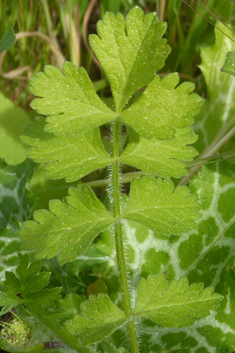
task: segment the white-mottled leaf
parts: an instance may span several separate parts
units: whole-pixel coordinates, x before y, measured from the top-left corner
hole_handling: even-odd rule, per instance
[[[201,50],[201,55],[202,63],[200,66],[207,85],[207,98],[200,113],[195,119],[196,122],[195,127],[196,132],[199,136],[198,142],[196,142],[195,147],[201,152],[213,141],[221,129],[223,129],[229,121],[233,118],[235,111],[235,79],[231,76],[224,72],[221,72],[221,69],[224,64],[227,52],[230,51],[235,51],[235,43],[223,34],[226,33],[231,36],[231,32],[221,23],[217,23],[218,27],[225,33],[220,32],[219,30],[215,29],[215,33],[216,39],[215,44],[209,47],[203,47]],[[229,150],[234,149],[234,144],[228,148]]]
[[[222,69],[223,72],[226,72],[232,75],[233,76],[235,76],[235,52],[233,51],[229,51],[231,52],[228,52],[226,56],[226,60]]]
[[[23,222],[31,217],[31,210],[35,201],[35,197],[26,187],[33,174],[35,166],[33,162],[28,159],[16,166],[8,165],[2,160],[0,160],[0,279],[5,276],[4,272],[7,270],[13,270],[17,264],[18,260],[17,253],[23,249],[23,244],[17,233]]]
[[[123,223],[126,259],[128,266],[129,280],[132,300],[136,302],[136,292],[139,280],[143,276],[166,274],[167,281],[178,280],[183,277],[187,277],[190,284],[203,282],[205,287],[214,287],[216,293],[221,294],[224,298],[217,309],[213,310],[209,316],[195,321],[193,325],[188,328],[168,328],[157,325],[150,325],[146,320],[138,326],[138,332],[141,337],[141,346],[143,350],[149,351],[168,350],[174,353],[178,353],[182,351],[196,353],[201,351],[207,353],[220,353],[222,348],[225,353],[235,352],[235,289],[234,285],[235,259],[235,167],[227,162],[220,162],[216,166],[210,165],[204,168],[191,183],[191,191],[197,195],[200,209],[202,216],[197,222],[198,228],[177,236],[165,237],[148,229],[142,224],[129,220]],[[96,245],[99,250],[103,251],[110,256],[110,260],[100,266],[100,271],[107,279],[108,291],[114,296],[119,287],[117,285],[118,273],[115,254],[115,246],[111,241],[112,233],[104,232]],[[116,297],[116,301],[120,301],[120,297]],[[150,200],[155,195],[152,193]]]
[[[209,315],[210,311],[216,307],[223,297],[217,293],[213,293],[214,291],[213,287],[210,287],[203,289],[203,283],[196,283],[189,286],[188,280],[186,277],[182,278],[178,281],[173,280],[172,282],[167,281],[166,275],[162,275],[158,276],[149,276],[146,281],[143,277],[139,283],[138,298],[134,314],[147,318],[164,327],[176,327],[191,326],[196,319],[203,318]]]

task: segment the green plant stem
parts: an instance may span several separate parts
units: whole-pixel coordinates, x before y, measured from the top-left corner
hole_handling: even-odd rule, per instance
[[[120,204],[119,165],[119,142],[120,130],[121,126],[119,121],[117,118],[114,123],[113,138],[113,158],[112,173],[113,198],[114,208],[114,216],[116,220],[115,227],[115,237],[116,247],[117,261],[119,273],[119,277],[123,298],[124,308],[126,316],[130,319],[127,325],[130,342],[131,353],[139,353],[139,347],[135,327],[132,315],[131,305],[127,279],[127,272],[126,268],[124,250],[122,228],[121,219]]]
[[[53,36],[52,28],[53,28],[51,19],[49,10],[47,1],[43,0],[41,0],[41,1],[43,8],[46,20],[47,29],[50,37]]]
[[[161,0],[160,2],[159,17],[159,21],[163,21],[164,19],[164,14],[166,5],[166,1],[165,0]]]

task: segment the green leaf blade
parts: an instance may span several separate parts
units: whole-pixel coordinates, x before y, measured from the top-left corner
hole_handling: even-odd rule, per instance
[[[8,291],[0,291],[0,306],[2,306],[3,307],[0,312],[0,316],[4,315],[13,308],[18,305],[24,303],[24,300],[18,297],[13,293],[9,293]]]
[[[52,66],[46,66],[45,71],[37,74],[31,81],[31,89],[32,93],[41,98],[35,98],[31,104],[32,108],[36,110],[40,114],[48,116],[45,130],[57,135],[64,134],[71,136],[85,132],[95,127],[97,127],[114,119],[114,114],[101,100],[96,93],[92,84],[86,72],[82,67],[78,69],[76,66],[66,61],[62,68],[63,72]]]
[[[176,235],[196,227],[195,221],[199,218],[198,208],[194,196],[189,194],[189,189],[185,186],[177,188],[173,193],[174,184],[170,181],[143,176],[138,180],[136,179],[132,180],[129,200],[125,211],[123,215],[124,218],[136,221],[143,224],[149,228],[155,231],[156,234],[168,235],[172,234]]]
[[[54,301],[59,300],[61,297],[60,293],[62,288],[56,287],[52,288],[46,288],[38,292],[31,293],[27,294],[24,295],[25,300],[30,306],[33,311],[35,305],[35,310],[39,309],[38,308],[38,307],[42,307],[46,308],[52,306]]]
[[[232,75],[233,76],[235,76],[235,52],[228,52],[226,55],[226,60],[222,69],[220,70],[226,72]]]
[[[54,306],[54,302],[60,299],[61,288],[56,287],[54,288],[44,288],[48,285],[51,272],[41,272],[40,261],[34,261],[30,263],[30,259],[28,254],[23,255],[19,253],[19,262],[15,272],[16,274],[12,272],[6,272],[6,279],[1,283],[0,300],[0,306],[5,306],[1,312],[1,316],[5,313],[18,305],[25,304],[28,309],[37,316],[43,317],[45,313],[45,309]]]
[[[55,136],[44,131],[45,125],[45,119],[41,117],[38,117],[33,125],[29,125],[25,129],[27,135],[23,136],[22,139],[25,143],[31,146],[27,152],[27,156],[31,158],[38,163],[45,163],[46,177],[52,179],[58,179],[65,178],[66,182],[70,182],[78,180],[95,170],[100,168],[104,168],[112,162],[111,158],[104,148],[101,142],[100,137],[99,128],[93,129],[83,134],[73,137],[68,137],[65,135]]]
[[[122,108],[134,92],[148,84],[154,78],[155,72],[163,67],[165,58],[169,53],[169,48],[166,44],[166,40],[161,38],[166,29],[166,24],[158,21],[156,13],[144,15],[143,11],[138,7],[134,7],[128,14],[125,20],[119,12],[116,16],[111,13],[106,13],[102,21],[98,21],[97,29],[98,35],[91,35],[89,39],[90,44],[94,52],[106,73],[110,83],[117,111],[121,111]]]
[[[20,139],[20,135],[22,135],[24,130],[23,129],[24,126],[30,123],[30,119],[28,114],[22,109],[14,105],[13,102],[5,97],[0,92],[0,158],[3,158],[7,164],[14,165],[21,163],[25,160],[25,153],[26,147]]]
[[[6,50],[13,45],[16,41],[16,37],[12,26],[4,35],[0,40],[0,54]]]
[[[139,292],[137,305],[134,313],[141,316],[149,319],[162,326],[169,327],[182,327],[192,325],[196,319],[203,318],[209,315],[210,311],[216,307],[222,299],[223,297],[217,293],[213,293],[214,289],[210,287],[203,289],[203,283],[189,285],[187,278],[181,278],[178,282],[174,280],[170,284],[166,279],[164,274],[159,276],[151,276],[146,280],[142,278],[139,287]]]
[[[61,264],[66,262],[75,260],[78,255],[83,255],[99,232],[113,223],[113,217],[109,214],[90,188],[85,186],[80,186],[77,188],[69,188],[69,195],[64,202],[57,200],[52,200],[49,205],[50,211],[44,210],[36,211],[34,214],[35,221],[28,221],[24,223],[25,228],[20,231],[20,236],[26,243],[27,248],[37,250],[37,255],[40,259],[46,257],[51,258],[59,254],[58,258]]]
[[[194,86],[192,83],[186,82],[178,86],[179,82],[179,75],[176,73],[172,73],[161,79],[158,75],[154,79],[147,87],[140,98],[132,105],[120,114],[120,119],[126,124],[131,127],[144,137],[148,139],[152,137],[160,139],[170,139],[174,138],[178,128],[185,128],[193,123],[193,116],[197,114],[203,101],[201,97],[194,93],[192,93]]]
[[[6,272],[5,280],[3,286],[5,288],[10,292],[17,294],[27,295],[33,293],[38,292],[48,285],[51,273],[46,271],[41,272],[41,266],[40,261],[34,261],[30,263],[28,254],[23,255],[19,253],[18,260],[18,265],[16,269],[16,274],[12,272]]]
[[[1,291],[0,294],[0,306],[12,305],[13,308],[16,305],[20,304],[24,302],[21,298],[17,297],[14,293],[12,293]]]
[[[178,129],[174,139],[168,140],[160,140],[153,138],[148,140],[140,136],[132,130],[128,128],[130,141],[127,147],[121,156],[120,159],[122,163],[128,164],[137,168],[154,174],[164,178],[171,178],[169,177],[179,178],[184,175],[187,175],[186,164],[182,161],[189,161],[198,154],[194,148],[187,146],[187,145],[196,141],[197,137],[194,133],[193,129],[189,127],[190,128]]]
[[[28,295],[29,294],[32,292],[36,292],[41,290],[48,285],[51,274],[50,272],[42,272],[32,277],[31,277],[27,283],[25,285],[25,291]]]
[[[78,337],[84,345],[88,345],[97,342],[101,341],[104,337],[108,336],[113,332],[119,327],[123,325],[127,319],[125,315],[111,300],[106,294],[101,293],[97,296],[93,295],[90,295],[89,300],[83,302],[80,307],[81,309],[81,314],[76,316],[71,320],[66,322],[66,326],[67,330]]]

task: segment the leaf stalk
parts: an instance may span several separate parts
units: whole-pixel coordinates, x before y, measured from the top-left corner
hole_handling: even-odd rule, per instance
[[[126,265],[125,258],[123,241],[122,226],[121,221],[120,198],[120,185],[119,172],[120,168],[119,155],[119,142],[121,127],[120,121],[117,118],[114,123],[113,134],[113,154],[112,177],[113,194],[114,212],[114,216],[116,220],[115,226],[115,238],[116,248],[117,260],[119,275],[120,285],[122,293],[123,299],[124,308],[126,316],[130,318],[129,322],[127,324],[130,341],[130,347],[132,353],[139,353],[139,347],[135,327],[134,322],[132,318],[132,314],[129,291],[128,286]]]

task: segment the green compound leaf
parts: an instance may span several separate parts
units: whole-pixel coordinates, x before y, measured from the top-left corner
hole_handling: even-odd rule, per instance
[[[226,60],[222,69],[220,70],[226,72],[232,75],[233,76],[235,76],[235,52],[228,52],[226,55]]]
[[[32,93],[40,98],[34,99],[31,105],[39,114],[48,116],[46,120],[47,124],[45,130],[57,135],[64,134],[72,136],[85,132],[90,129],[106,123],[114,119],[114,114],[101,100],[98,96],[86,72],[82,67],[78,69],[76,66],[66,61],[62,68],[63,72],[53,66],[46,66],[44,72],[41,72],[31,79],[31,89]]]
[[[176,235],[196,227],[195,220],[199,218],[198,207],[194,196],[189,194],[189,189],[185,186],[177,188],[174,192],[174,184],[170,181],[143,176],[139,179],[134,179],[131,184],[130,195],[126,210],[125,211],[123,216],[124,218],[133,220],[143,224],[157,233],[164,235],[176,234]]]
[[[1,311],[0,312],[0,316],[5,314],[5,313],[9,311],[15,306],[24,302],[21,298],[17,297],[16,297],[15,293],[7,292],[0,291],[0,305],[3,307]],[[7,306],[7,311],[5,311],[5,308],[3,308]]]
[[[83,302],[80,306],[81,314],[76,316],[71,320],[66,322],[66,327],[69,332],[76,335],[83,344],[84,345],[88,345],[97,342],[101,341],[104,337],[108,336],[119,327],[125,323],[127,319],[125,315],[111,300],[106,294],[101,293],[97,296],[93,295],[90,295],[89,300]]]
[[[57,255],[61,264],[66,262],[75,260],[77,256],[84,254],[91,244],[99,232],[113,223],[113,218],[106,210],[102,203],[98,200],[90,187],[81,185],[76,188],[70,188],[68,196],[65,201],[53,200],[49,201],[49,207],[50,211],[46,210],[41,210],[34,212],[34,221],[28,221],[24,223],[25,229],[20,230],[20,236],[25,242],[28,249],[36,249],[38,258],[51,258]]]
[[[66,135],[54,136],[54,135],[43,131],[46,123],[44,118],[38,117],[35,124],[27,126],[25,130],[27,135],[22,137],[22,140],[28,145],[32,146],[27,152],[27,156],[31,158],[38,163],[46,163],[46,178],[57,179],[64,178],[68,182],[76,181],[93,171],[100,168],[105,167],[111,163],[112,159],[105,150],[100,139],[100,133],[98,128],[90,130],[84,134],[68,137]]]
[[[177,132],[177,128],[187,127],[193,123],[193,116],[199,113],[200,107],[203,101],[201,97],[194,93],[190,93],[194,90],[194,84],[190,83],[183,83],[178,86],[179,82],[179,76],[177,73],[173,73],[166,76],[162,79],[157,75],[145,90],[140,98],[132,105],[120,114],[120,119],[126,124],[130,126],[138,132],[138,133],[146,138],[154,137],[160,139],[172,139]]]
[[[4,282],[3,287],[7,289],[9,292],[13,292],[16,294],[26,294],[26,295],[40,291],[48,285],[51,272],[41,272],[41,265],[40,261],[35,261],[29,264],[29,259],[28,255],[23,255],[19,254],[19,263],[16,269],[16,275],[12,272],[6,272],[6,278]]]
[[[6,277],[5,281],[1,283],[0,298],[0,306],[3,306],[1,316],[14,307],[20,304],[25,304],[30,307],[31,311],[40,311],[43,316],[44,308],[50,307],[54,301],[59,299],[61,288],[45,289],[49,282],[51,272],[41,272],[41,266],[40,261],[29,262],[29,256],[19,254],[19,263],[16,269],[16,273],[6,271]]]
[[[5,159],[6,163],[15,165],[24,161],[25,159],[25,154],[26,146],[21,142],[19,136],[24,133],[23,126],[30,124],[30,119],[27,113],[25,113],[22,109],[15,106],[12,101],[6,98],[0,93],[0,158]]]
[[[161,69],[170,50],[166,42],[162,37],[166,29],[166,24],[158,21],[156,13],[150,13],[145,16],[140,7],[135,7],[127,13],[126,22],[124,18],[119,12],[116,16],[111,13],[106,13],[102,21],[98,21],[97,30],[98,35],[91,35],[89,39],[90,44],[94,52],[102,66],[109,80],[117,111],[121,111],[122,108],[134,92],[151,82],[157,70]]]
[[[198,154],[195,149],[186,145],[193,143],[198,139],[191,127],[188,128],[178,129],[175,135],[175,138],[171,140],[159,140],[155,138],[149,139],[148,140],[140,136],[131,129],[128,129],[129,135],[129,143],[126,149],[120,158],[121,162],[133,166],[137,168],[154,174],[164,178],[168,178],[172,177],[179,178],[188,173],[185,164],[181,161],[190,161]]]
[[[4,35],[0,40],[0,54],[4,51],[6,50],[13,45],[16,41],[16,37],[12,26]]]
[[[146,280],[142,278],[139,285],[138,299],[134,314],[147,318],[164,327],[180,327],[192,325],[196,319],[203,318],[209,315],[211,310],[216,307],[223,297],[217,293],[213,293],[214,289],[210,287],[203,289],[203,283],[189,285],[187,278],[183,278],[178,281],[173,280],[172,282],[168,282],[165,275],[160,275],[158,276],[151,276]]]

